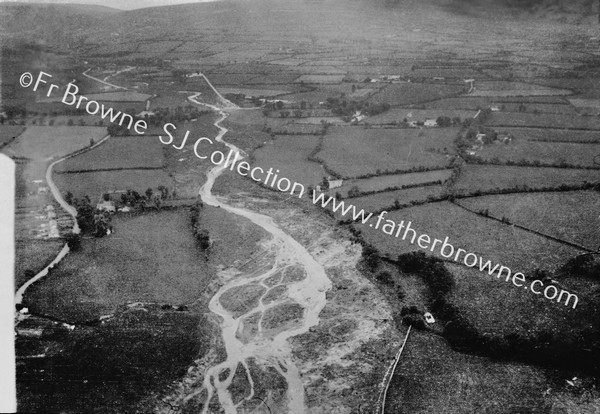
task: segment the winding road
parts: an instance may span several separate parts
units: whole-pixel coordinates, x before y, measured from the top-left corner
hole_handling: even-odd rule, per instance
[[[51,163],[47,169],[45,177],[49,188],[53,196],[60,206],[72,216],[74,222],[72,232],[76,234],[80,234],[80,229],[78,225],[76,217],[77,213],[76,209],[65,201],[60,192],[60,191],[52,179],[52,173],[55,165],[67,159],[95,148],[103,143],[111,137],[108,135],[92,146],[84,148],[57,160]],[[46,276],[51,268],[62,260],[70,250],[67,243],[59,253],[52,262],[21,286],[15,294],[15,304],[20,305],[22,302],[24,293],[33,283]]]

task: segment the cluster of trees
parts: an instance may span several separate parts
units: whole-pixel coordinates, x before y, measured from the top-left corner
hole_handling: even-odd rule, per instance
[[[143,195],[134,190],[129,189],[124,193],[121,194],[121,203],[124,205],[143,210],[149,207],[160,209],[162,202],[170,198],[175,199],[177,195],[175,189],[170,193],[168,188],[160,184],[157,188],[158,192],[156,194],[152,188],[147,189]]]
[[[324,160],[315,155],[320,152],[323,146],[325,132],[319,139],[319,141],[317,145],[311,152],[308,156],[307,159],[310,161],[316,162],[322,165],[323,169],[331,176],[335,178],[343,178],[339,174],[330,168]],[[324,125],[326,131],[327,126],[328,125]],[[326,178],[324,181],[326,182]]]
[[[384,112],[390,109],[390,104],[386,103],[382,103],[372,104],[367,101],[362,101],[348,100],[343,97],[338,98],[334,97],[330,97],[326,99],[325,104],[326,108],[330,109],[333,114],[337,116],[350,117],[358,111],[366,115],[373,116]]]
[[[72,194],[68,193],[65,199],[67,202],[75,207],[77,212],[77,222],[83,234],[90,234],[96,237],[102,237],[107,235],[109,230],[112,232],[113,228],[111,224],[111,216],[109,212],[96,209],[92,204],[90,199],[87,195],[80,199],[73,198]],[[78,248],[79,244],[76,240],[72,240],[73,247]],[[108,194],[104,195],[104,200],[109,200],[110,196]]]
[[[347,198],[353,198],[366,196],[380,193],[412,188],[434,186],[443,184],[443,180],[431,181],[433,182],[420,183],[386,187],[386,188],[382,190],[362,191],[356,186],[352,186],[349,190],[347,194]]]
[[[21,118],[26,117],[28,113],[24,105],[3,105],[2,110],[6,115],[6,120],[11,120],[17,118]],[[3,124],[4,122],[4,117],[1,117],[2,121]]]
[[[581,169],[598,169],[598,166],[594,165],[582,165],[570,164],[563,160],[558,160],[554,162],[546,163],[537,160],[529,160],[524,158],[518,161],[512,160],[501,161],[499,158],[495,157],[488,159],[484,159],[475,155],[470,155],[465,153],[462,156],[465,161],[470,164],[489,165],[523,166],[532,167],[545,167],[558,168]]]
[[[405,306],[401,309],[400,314],[402,318],[402,322],[407,325],[409,325],[416,329],[422,330],[426,328],[426,325],[423,316],[423,312],[416,306],[413,305],[409,307]]]
[[[210,247],[212,243],[209,232],[207,229],[201,227],[199,220],[199,215],[203,207],[203,203],[198,202],[190,208],[190,217],[193,233],[196,240],[200,248],[205,251]]]
[[[600,281],[600,260],[595,259],[593,254],[583,254],[570,259],[560,268],[558,272],[561,276],[574,277],[581,277],[592,278]]]
[[[421,251],[417,251],[404,254],[398,256],[396,263],[400,271],[407,273],[416,273],[423,277],[429,288],[434,300],[442,299],[451,291],[454,286],[454,280],[452,275],[446,268],[441,260],[427,255]]]
[[[553,367],[560,366],[571,369],[575,367],[596,372],[600,366],[600,296],[598,292],[576,310],[578,316],[574,316],[574,320],[593,321],[575,326],[568,332],[559,331],[552,324],[548,324],[548,328],[526,333],[513,332],[503,335],[482,333],[464,316],[463,312],[446,299],[454,287],[454,278],[440,259],[428,256],[423,252],[417,251],[398,256],[396,263],[401,272],[418,274],[423,278],[430,290],[430,307],[438,319],[445,322],[443,335],[455,349],[505,360],[517,360],[531,362]],[[600,261],[591,254],[584,254],[571,259],[560,268],[558,273],[567,276],[589,277],[597,279],[600,274]],[[364,241],[360,230],[350,227],[354,241],[363,245],[362,259],[369,271],[376,271],[381,260],[378,250]],[[403,322],[418,328],[424,327],[421,311],[416,307],[403,308],[401,312]],[[393,283],[391,273],[382,271],[375,278],[385,284]],[[544,271],[534,271],[532,277],[548,281],[550,275]]]

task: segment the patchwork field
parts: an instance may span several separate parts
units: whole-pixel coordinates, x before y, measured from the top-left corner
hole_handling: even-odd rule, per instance
[[[465,95],[459,97],[442,99],[429,102],[422,104],[428,109],[446,109],[477,110],[494,105],[500,108],[504,105],[504,110],[517,111],[520,105],[525,105],[527,111],[532,111],[537,108],[540,112],[563,113],[558,111],[569,111],[567,113],[571,113],[575,110],[564,98],[556,97],[547,97],[543,96],[539,97],[477,97],[470,95]]]
[[[548,114],[559,114],[564,115],[577,116],[578,112],[574,106],[566,104],[556,104],[534,103],[525,103],[508,102],[496,104],[502,112],[522,112]]]
[[[495,413],[537,413],[552,406],[552,402],[542,395],[547,388],[547,381],[542,370],[523,364],[509,364],[494,362],[489,359],[456,352],[447,345],[444,339],[435,335],[428,335],[413,329],[397,367],[389,391],[386,411],[401,414],[424,414],[435,413],[460,414],[468,412]]]
[[[512,134],[516,138],[526,139],[532,141],[543,141],[566,142],[581,142],[600,143],[600,135],[598,132],[588,131],[583,131],[564,129],[536,128],[508,128],[504,127],[497,130],[500,132]]]
[[[598,212],[600,212],[600,193],[593,191],[577,191],[571,192],[524,194],[513,194],[486,196],[462,199],[458,200],[459,204],[475,211],[488,210],[490,216],[498,218],[506,217],[510,222],[565,240],[594,249],[600,245],[600,226],[589,225],[598,221]]]
[[[525,186],[530,189],[543,188],[556,188],[562,184],[573,185],[580,185],[586,182],[594,182],[598,180],[598,171],[592,170],[557,168],[547,168],[483,165],[465,165],[462,170],[457,182],[453,185],[452,190],[459,194],[467,194],[477,191],[492,191],[500,189],[512,189]]]
[[[382,191],[388,188],[396,187],[417,185],[431,183],[441,181],[443,184],[451,175],[453,170],[437,170],[418,173],[410,173],[386,175],[362,179],[357,179],[345,180],[342,186],[332,190],[340,193],[345,197],[350,189],[357,187],[360,192]]]
[[[528,93],[532,91],[538,91],[549,92],[555,90],[558,92],[554,95],[561,95],[560,91],[563,91],[563,89],[558,89],[541,86],[536,84],[516,81],[491,81],[476,81],[475,86],[476,90],[487,91],[522,91]]]
[[[90,145],[91,141],[97,142],[107,135],[106,128],[99,127],[63,126],[52,127],[38,126],[30,126],[18,138],[3,149],[6,154],[38,160],[56,158],[67,155]]]
[[[125,303],[139,301],[165,303],[179,305],[192,302],[201,296],[209,283],[212,273],[198,249],[189,224],[189,213],[185,208],[137,216],[119,215],[113,217],[114,235],[110,237],[86,239],[80,251],[70,253],[53,273],[42,282],[32,286],[26,300],[30,308],[42,313],[69,320],[84,320],[98,317],[103,314],[110,313]]]
[[[565,96],[570,95],[574,92],[566,89],[539,89],[534,89],[524,90],[522,89],[484,90],[477,89],[470,93],[470,96],[479,97],[509,97],[516,96],[514,97],[523,96],[527,97],[536,96]]]
[[[430,197],[434,198],[439,197],[444,193],[444,187],[436,184],[431,186],[409,188],[401,190],[389,191],[373,194],[368,196],[356,197],[351,198],[346,202],[354,205],[359,209],[363,209],[367,212],[372,212],[379,211],[383,209],[388,209],[394,205],[396,200],[401,204],[409,204],[413,202],[424,202]]]
[[[316,155],[323,159],[328,166],[343,177],[355,177],[374,173],[378,171],[388,171],[407,170],[418,167],[444,167],[450,164],[450,156],[428,151],[432,149],[451,149],[458,129],[452,128],[437,128],[419,130],[413,129],[367,129],[359,127],[332,127],[327,130],[322,150]]]
[[[399,83],[388,85],[378,93],[371,96],[368,101],[374,103],[388,103],[393,106],[412,104],[436,100],[442,98],[461,94],[467,91],[463,85],[457,85],[413,83]]]
[[[295,80],[295,83],[321,84],[336,84],[340,83],[343,79],[344,75],[343,74],[335,75],[327,75],[305,74],[307,75],[302,75]]]
[[[490,126],[523,127],[560,128],[582,129],[591,130],[596,130],[600,129],[600,120],[598,117],[586,116],[573,116],[558,114],[546,114],[520,113],[512,113],[494,112],[486,119],[485,124]]]
[[[98,94],[90,94],[85,96],[90,100],[94,100],[100,102],[144,102],[149,99],[151,95],[128,91],[124,91],[120,92],[110,92]]]
[[[403,219],[405,223],[412,222],[411,227],[420,234],[424,233],[443,241],[446,236],[456,249],[460,247],[468,251],[511,268],[514,272],[520,271],[526,274],[537,267],[544,269],[553,269],[569,258],[581,253],[579,250],[514,227],[476,215],[448,202],[439,202],[391,211],[385,218],[400,223]],[[361,230],[366,240],[382,252],[394,258],[400,254],[412,251],[423,251],[416,244],[410,245],[410,239],[402,240],[403,232],[399,238],[386,234],[380,229],[374,229],[367,224],[354,224],[354,226]],[[433,253],[441,258],[439,248]]]
[[[229,94],[243,94],[248,96],[265,97],[271,97],[275,96],[288,94],[290,92],[285,90],[261,89],[237,88],[223,87],[219,87],[218,90],[222,95]],[[211,77],[211,83],[212,81],[212,75]]]
[[[164,167],[164,158],[163,153],[165,147],[156,136],[128,136],[126,137],[112,137],[97,147],[91,150],[70,158],[57,165],[55,169],[56,173],[75,172],[81,172],[95,170],[108,170],[150,168],[160,168]]]
[[[537,161],[543,164],[563,164],[571,166],[594,167],[600,168],[600,165],[594,164],[594,157],[600,153],[600,145],[596,144],[565,143],[559,142],[536,142],[519,139],[514,139],[508,144],[496,144],[486,145],[477,151],[477,155],[482,158],[487,160],[496,158],[501,162],[511,161],[516,162],[523,160],[530,161]],[[600,169],[598,175],[600,176]]]
[[[576,309],[556,303],[521,289],[517,289],[502,281],[482,273],[478,270],[456,265],[447,265],[457,283],[447,299],[480,335],[500,341],[510,338],[522,338],[539,344],[539,354],[546,353],[548,344],[543,338],[561,338],[561,343],[571,343],[573,352],[577,354],[576,358],[582,358],[580,346],[573,338],[587,332],[598,332],[597,323],[587,320],[586,316],[593,312],[592,298],[597,286],[592,281],[572,280],[567,281],[565,288],[572,292],[577,292],[579,303]],[[498,310],[494,312],[481,312],[482,307]],[[512,344],[516,353],[527,352]]]
[[[307,159],[309,155],[318,144],[320,137],[308,135],[296,136],[292,136],[278,135],[273,142],[269,142],[261,148],[255,151],[255,159],[254,166],[259,166],[265,169],[271,168],[280,170],[279,176],[287,178],[293,182],[303,183],[305,186],[312,185],[317,185],[326,174],[322,167],[318,164]]]

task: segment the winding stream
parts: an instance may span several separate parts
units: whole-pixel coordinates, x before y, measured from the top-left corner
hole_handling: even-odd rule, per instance
[[[208,171],[206,183],[200,189],[201,200],[208,205],[222,208],[233,214],[244,217],[266,230],[273,237],[269,244],[276,254],[272,268],[261,274],[240,274],[227,281],[210,300],[209,309],[221,319],[220,326],[227,356],[224,361],[210,368],[205,375],[202,388],[207,390],[208,394],[202,413],[208,413],[211,401],[216,394],[220,405],[227,414],[237,413],[241,405],[255,398],[255,384],[247,361],[252,358],[274,368],[287,382],[287,412],[297,414],[306,412],[304,397],[304,387],[298,369],[294,364],[288,339],[306,332],[319,323],[319,314],[327,302],[325,292],[331,288],[331,283],[321,265],[315,261],[305,248],[275,224],[271,217],[244,209],[230,206],[210,193],[214,183],[228,165],[220,165]],[[253,287],[262,292],[260,299],[243,309],[243,313],[236,312],[222,295],[242,290],[245,288]],[[242,400],[235,403],[229,388],[241,363],[251,390]],[[243,156],[243,151],[222,139],[228,130],[219,124],[228,116],[220,107],[199,102],[196,95],[189,98],[194,103],[209,107],[222,115],[214,124],[219,130],[216,140]],[[283,310],[291,307],[302,312],[296,312],[294,318],[281,326],[270,326],[264,315],[283,315]],[[248,329],[249,320],[257,320],[256,329]],[[274,287],[283,293],[272,300]],[[270,299],[265,297],[271,291]]]

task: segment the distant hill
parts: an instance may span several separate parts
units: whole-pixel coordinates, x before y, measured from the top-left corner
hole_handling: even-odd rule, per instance
[[[104,12],[123,10],[129,10],[153,7],[166,6],[187,3],[196,3],[214,0],[21,0],[20,3],[39,4],[63,4],[71,6],[79,5],[91,9],[96,7],[98,12],[102,12],[105,8]],[[2,4],[2,0],[0,0],[0,4]]]
[[[402,30],[409,30],[411,34],[416,30],[427,29],[433,32],[442,27],[456,28],[476,24],[484,30],[487,24],[510,23],[518,20],[526,26],[534,20],[588,25],[595,28],[598,24],[598,0],[220,0],[212,2],[192,3],[123,11],[91,4],[66,4],[0,3],[0,38],[33,42],[54,46],[61,50],[79,50],[83,48],[90,52],[98,45],[116,43],[158,42],[166,38],[187,39],[200,39],[204,30],[230,31],[259,37],[279,35],[297,39],[306,38],[313,32],[324,38],[355,38],[359,40],[388,29],[401,37]],[[131,7],[135,0],[106,0],[106,4],[118,4],[124,7]],[[170,0],[143,0],[145,6],[162,3]],[[66,0],[91,3],[96,0]],[[180,3],[186,0],[172,0]]]
[[[526,13],[533,18],[537,18],[566,21],[575,23],[590,22],[594,20],[598,20],[599,9],[597,0],[451,0],[446,3],[445,7],[449,10],[459,13],[467,14],[496,13],[500,11],[513,14]]]
[[[115,8],[104,5],[98,4],[98,1],[82,0],[67,0],[58,2],[51,0],[31,0],[9,1],[4,1],[0,0],[0,8],[23,7],[45,8],[46,7],[58,7],[59,9],[69,13],[94,14],[114,13],[119,12],[118,8]]]

